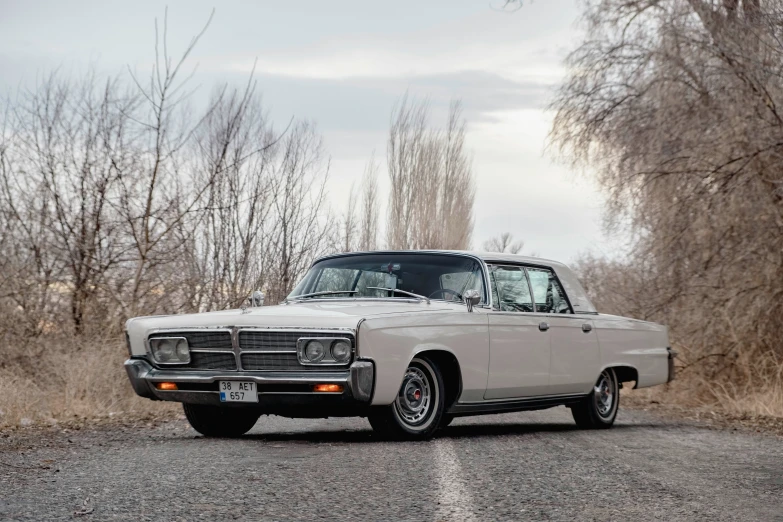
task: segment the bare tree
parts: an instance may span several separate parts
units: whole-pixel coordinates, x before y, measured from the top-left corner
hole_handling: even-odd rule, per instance
[[[459,249],[466,249],[470,246],[474,224],[473,210],[475,194],[471,159],[465,149],[465,122],[460,101],[452,101],[450,106],[447,129],[443,141],[443,173],[440,181],[439,222],[445,225],[442,238],[442,248]]]
[[[483,249],[488,252],[508,253],[517,254],[521,251],[524,245],[524,241],[513,241],[513,233],[505,232],[488,240],[483,243]]]
[[[387,244],[394,249],[423,249],[427,248],[464,249],[469,247],[473,226],[473,207],[475,196],[471,164],[464,147],[465,129],[461,114],[461,106],[457,101],[451,104],[446,132],[429,128],[430,109],[427,101],[409,101],[406,94],[394,110],[387,148],[387,166],[390,184],[390,199],[387,224]]]
[[[358,249],[362,251],[371,251],[379,248],[378,242],[379,230],[379,219],[380,211],[378,197],[378,167],[373,154],[365,168],[361,186],[361,194],[359,232],[359,240]]]
[[[428,106],[425,101],[409,103],[407,93],[393,111],[387,146],[387,167],[390,185],[388,215],[386,231],[388,247],[396,250],[409,248],[413,240],[411,236],[412,218],[416,199],[417,175],[424,169],[419,166],[422,156],[427,133]]]
[[[358,241],[359,223],[356,216],[355,203],[355,195],[356,191],[355,184],[352,184],[348,194],[348,204],[346,209],[342,216],[340,226],[340,233],[339,250],[343,252],[350,252],[356,250]]]
[[[326,213],[326,183],[328,179],[330,162],[325,156],[321,139],[312,123],[301,121],[295,123],[282,141],[281,155],[272,174],[272,208],[269,217],[270,224],[269,252],[272,257],[269,267],[267,291],[268,301],[274,303],[281,301],[290,293],[296,280],[302,275],[315,257],[327,249],[334,219]]]
[[[183,77],[183,68],[188,57],[209,25],[211,16],[201,31],[195,36],[176,62],[168,52],[166,15],[163,22],[163,35],[159,33],[156,19],[155,61],[147,86],[143,86],[132,71],[131,76],[144,103],[137,117],[140,128],[139,140],[140,148],[134,162],[119,172],[119,198],[118,210],[125,224],[134,254],[132,259],[133,275],[128,281],[117,280],[113,291],[126,315],[137,315],[141,309],[156,310],[159,305],[167,302],[171,296],[164,288],[170,272],[158,268],[165,266],[183,250],[182,238],[175,233],[181,223],[203,203],[223,163],[214,162],[212,171],[205,173],[198,171],[193,164],[192,151],[193,138],[222,97],[222,93],[213,98],[213,105],[207,108],[202,117],[193,118],[185,105],[189,98],[189,76]]]
[[[129,115],[137,104],[136,98],[123,92],[116,78],[101,82],[90,73],[77,82],[51,75],[15,101],[1,170],[3,191],[1,204],[21,252],[31,250],[37,273],[28,273],[27,281],[50,287],[57,283],[57,295],[66,295],[69,302],[69,322],[77,334],[82,332],[88,311],[94,318],[103,317],[103,308],[88,309],[111,269],[121,261],[124,252],[118,235],[119,224],[111,208],[111,201],[117,191],[118,169],[127,162],[124,156],[133,140]],[[51,296],[50,288],[42,289],[32,295]]]
[[[610,223],[616,230],[628,226],[634,240],[628,263],[599,265],[593,272],[613,277],[595,287],[628,297],[621,302],[637,315],[665,322],[691,371],[704,373],[712,380],[730,377],[736,382],[749,382],[750,370],[737,362],[783,356],[780,331],[783,314],[783,121],[783,4],[778,0],[755,1],[593,0],[586,2],[587,38],[568,59],[569,75],[554,104],[556,115],[552,136],[556,144],[578,164],[591,166],[609,197]],[[644,298],[635,303],[637,291]],[[640,272],[629,276],[636,266]]]
[[[179,60],[173,60],[168,53],[165,18],[161,38],[156,44],[156,61],[146,86],[132,72],[130,83],[118,77],[100,80],[92,73],[77,81],[56,74],[2,102],[0,126],[0,313],[0,334],[29,337],[67,330],[84,335],[116,329],[128,316],[166,311],[195,311],[236,306],[255,288],[271,287],[273,300],[285,295],[313,257],[327,248],[326,237],[332,223],[323,204],[329,165],[313,124],[298,122],[293,130],[276,133],[264,112],[252,76],[243,90],[217,89],[203,109],[188,106],[190,77],[183,77],[185,61],[203,32],[194,38]]]
[[[249,84],[244,92],[216,92],[212,110],[206,120],[199,139],[199,172],[203,173],[208,187],[203,209],[192,219],[184,221],[183,238],[192,238],[192,245],[188,250],[197,254],[183,269],[192,271],[191,282],[187,287],[192,293],[182,302],[197,310],[239,306],[254,289],[262,287],[266,281],[266,266],[269,261],[266,251],[269,233],[267,223],[271,208],[272,189],[271,178],[276,152],[276,136],[264,113],[260,98],[254,94],[254,85]]]

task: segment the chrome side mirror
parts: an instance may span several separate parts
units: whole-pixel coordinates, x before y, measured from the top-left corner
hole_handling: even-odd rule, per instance
[[[249,299],[250,306],[254,307],[258,307],[263,306],[265,297],[264,293],[259,290],[255,290],[252,294]]]
[[[474,289],[470,289],[465,292],[463,298],[465,303],[467,307],[468,312],[472,312],[474,307],[480,302],[481,298],[479,291]]]

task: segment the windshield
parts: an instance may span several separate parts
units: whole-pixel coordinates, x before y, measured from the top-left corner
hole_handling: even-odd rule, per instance
[[[313,266],[289,296],[289,298],[311,294],[308,299],[338,298],[394,298],[409,299],[413,296],[402,293],[415,294],[435,300],[462,301],[465,290],[474,289],[480,292],[482,303],[487,303],[481,264],[475,259],[460,256],[441,254],[390,253],[386,254],[365,254],[327,259],[319,262]]]

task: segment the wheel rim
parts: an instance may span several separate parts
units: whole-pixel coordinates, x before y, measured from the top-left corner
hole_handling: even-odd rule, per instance
[[[615,391],[612,377],[608,372],[604,371],[598,381],[598,382],[594,388],[594,395],[596,408],[600,416],[605,418],[611,416],[615,403]]]
[[[412,429],[424,429],[430,424],[438,397],[437,387],[428,366],[412,364],[406,371],[400,390],[394,404],[395,410],[400,421]]]

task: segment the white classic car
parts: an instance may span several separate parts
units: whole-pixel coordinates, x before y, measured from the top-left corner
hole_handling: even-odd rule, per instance
[[[425,439],[458,416],[540,409],[561,405],[569,407],[579,428],[609,428],[617,416],[620,383],[634,381],[636,387],[647,387],[672,381],[674,368],[666,327],[653,323],[597,313],[574,274],[561,263],[516,255],[442,251],[391,251],[331,255],[317,260],[291,294],[280,305],[184,315],[133,318],[126,323],[130,359],[124,364],[136,394],[152,399],[182,402],[192,428],[207,436],[239,436],[251,429],[263,413],[297,417],[366,416],[374,430],[390,438]]]

